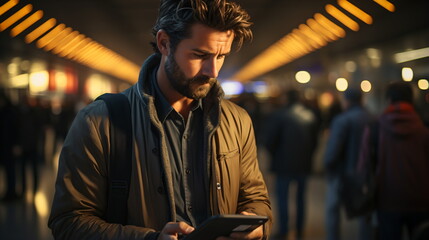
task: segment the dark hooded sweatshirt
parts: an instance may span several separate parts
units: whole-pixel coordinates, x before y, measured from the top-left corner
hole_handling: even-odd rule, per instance
[[[380,118],[379,123],[379,146],[377,164],[378,196],[378,209],[385,211],[404,212],[429,212],[429,129],[426,128],[411,104],[400,102],[388,106]],[[368,144],[364,144],[361,157],[361,162],[365,162],[369,155],[369,148]],[[369,143],[369,130],[368,128],[363,138],[365,143]]]

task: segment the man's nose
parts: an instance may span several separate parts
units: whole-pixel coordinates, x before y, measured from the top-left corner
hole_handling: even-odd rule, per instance
[[[216,60],[216,58],[210,58],[205,61],[203,67],[203,74],[211,78],[217,78],[218,76],[218,71],[219,73],[218,66]]]

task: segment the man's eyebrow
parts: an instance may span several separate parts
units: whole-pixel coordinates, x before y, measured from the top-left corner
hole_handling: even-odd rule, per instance
[[[209,55],[215,55],[217,54],[208,51],[196,48],[195,48],[191,50],[202,54]],[[226,55],[226,56],[230,54],[230,52],[228,52],[219,54],[220,55]]]

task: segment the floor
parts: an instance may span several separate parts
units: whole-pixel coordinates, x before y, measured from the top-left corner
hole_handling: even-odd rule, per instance
[[[54,185],[56,173],[56,164],[51,164],[45,164],[41,171],[40,188],[36,194],[27,193],[23,200],[8,202],[0,201],[0,239],[5,240],[25,240],[29,239],[38,240],[49,240],[53,238],[47,225],[47,221],[54,192]],[[325,240],[324,223],[325,180],[322,174],[316,174],[310,177],[307,195],[307,205],[306,224],[304,236],[304,240]],[[357,239],[357,225],[356,221],[349,221],[343,220],[342,239],[353,240]],[[274,176],[265,170],[267,166],[261,162],[261,168],[264,173],[272,202],[274,217],[277,218],[275,212],[277,204],[276,197],[273,193],[273,184]],[[4,189],[4,170],[0,168],[0,195]],[[291,215],[291,224],[290,228],[293,229],[294,206],[290,206]],[[288,240],[294,240],[295,231],[291,231]],[[321,166],[316,158],[316,169]],[[277,228],[276,224],[273,225],[273,233],[275,233]],[[280,240],[272,236],[271,240]],[[53,156],[53,159],[57,159],[57,154]],[[53,163],[57,163],[57,160],[52,160]],[[260,160],[265,158],[261,155]],[[293,187],[292,189],[292,198],[293,196]]]
[[[9,202],[0,201],[0,239],[5,240],[26,240],[30,239],[37,240],[47,240],[54,239],[51,235],[51,233],[47,226],[47,222],[54,191],[55,172],[53,168],[45,166],[40,170],[40,186],[39,191],[35,194],[27,193],[24,199],[16,201],[7,201]],[[0,172],[0,177],[4,176],[3,172]],[[3,179],[0,183],[4,183]]]

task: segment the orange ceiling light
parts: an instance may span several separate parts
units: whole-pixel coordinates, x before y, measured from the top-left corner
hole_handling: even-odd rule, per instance
[[[1,6],[0,7],[0,16],[4,14],[4,13],[8,11],[20,2],[17,0],[11,0],[7,2]]]
[[[306,21],[307,25],[315,32],[322,36],[325,40],[329,42],[334,41],[338,39],[338,37],[326,28],[324,27],[312,18],[311,18]]]
[[[48,43],[52,41],[59,33],[65,29],[65,24],[60,24],[58,25],[37,41],[36,46],[39,48],[43,48],[48,45]]]
[[[58,54],[66,49],[74,38],[76,38],[79,34],[79,32],[77,31],[72,31],[63,37],[61,41],[53,48],[52,52],[58,55]]]
[[[387,10],[391,12],[394,12],[395,10],[395,5],[390,2],[386,0],[372,0]]]
[[[62,40],[64,40],[65,37],[72,32],[72,29],[70,27],[66,27],[49,41],[44,48],[46,51],[50,51],[52,50],[60,44]]]
[[[338,0],[338,5],[339,5],[343,8],[365,23],[369,25],[373,23],[373,18],[368,14],[353,4],[346,0]]]
[[[317,43],[318,47],[322,47],[326,45],[327,43],[327,42],[323,37],[323,36],[313,31],[310,27],[305,24],[300,24],[299,26],[299,30],[305,35],[309,38],[313,40],[313,41]]]
[[[86,37],[82,34],[78,34],[78,35],[74,37],[69,41],[60,49],[59,49],[57,54],[62,57],[66,57],[67,56],[71,53],[75,51],[75,50],[79,45],[85,38]],[[79,32],[75,31],[76,32],[78,33]]]
[[[5,30],[18,21],[31,12],[33,8],[31,4],[27,4],[27,5],[23,7],[8,18],[2,22],[0,24],[0,32]]]
[[[334,6],[330,4],[326,4],[325,9],[328,13],[339,21],[343,24],[349,28],[354,31],[358,31],[359,29],[359,24],[355,21],[346,15],[337,8]]]
[[[360,27],[358,23],[344,13],[332,4],[327,4],[325,7],[328,16],[316,12],[312,18],[307,19],[306,24],[301,24],[269,47],[254,58],[230,78],[233,80],[244,82],[249,81],[261,75],[297,59],[328,44],[328,42],[332,42],[345,37],[346,33],[345,29],[335,23],[331,20],[333,18],[337,20],[346,27],[354,31],[358,31]],[[373,24],[373,18],[368,14],[355,5],[346,0],[337,0],[338,5],[346,11],[358,19],[367,24]],[[390,11],[394,8],[393,4],[385,0],[373,0]],[[327,17],[331,16],[331,19]]]
[[[26,29],[32,25],[36,22],[40,20],[43,16],[43,11],[39,10],[34,13],[26,19],[13,28],[10,33],[12,37],[15,37]]]
[[[315,13],[314,18],[317,22],[318,23],[327,29],[335,35],[340,38],[344,38],[346,35],[346,34],[345,30],[333,22],[331,21],[323,15],[319,13]]]
[[[24,36],[24,41],[28,44],[34,43],[39,48],[57,55],[63,58],[69,59],[78,63],[95,69],[133,84],[137,81],[140,67],[122,56],[80,33],[74,30],[62,23],[57,23],[56,19],[52,18],[42,21],[44,15],[43,10],[33,11],[33,5],[28,4],[18,10],[17,6],[20,0],[10,0],[0,6],[0,16],[7,13],[12,15],[0,23],[0,32],[12,27],[10,34],[13,38],[26,31],[30,32]],[[30,16],[25,18],[28,14]]]
[[[82,34],[80,34],[74,39],[70,42],[69,47],[70,48],[66,49],[59,54],[59,55],[69,59],[71,59],[79,54],[80,50],[81,52],[85,46],[91,42],[91,39],[86,37]]]
[[[31,32],[25,36],[25,41],[27,44],[31,43],[56,25],[56,20],[53,18],[50,19],[46,21]]]

